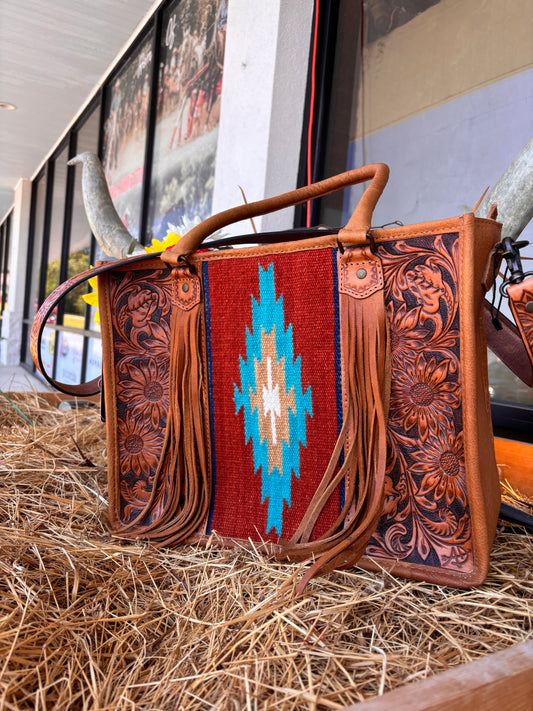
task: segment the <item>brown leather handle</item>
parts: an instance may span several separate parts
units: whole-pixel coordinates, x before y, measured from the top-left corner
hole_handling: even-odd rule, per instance
[[[190,255],[197,251],[205,239],[213,233],[233,223],[270,213],[288,207],[328,194],[348,186],[371,180],[347,225],[339,234],[354,236],[357,241],[362,241],[370,228],[373,211],[388,181],[389,169],[386,164],[376,163],[346,172],[307,186],[270,198],[246,204],[220,212],[197,225],[174,246],[163,253],[162,260],[175,267],[180,257]]]

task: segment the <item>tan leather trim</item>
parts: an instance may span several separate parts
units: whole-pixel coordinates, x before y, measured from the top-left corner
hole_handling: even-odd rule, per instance
[[[172,269],[172,297],[171,295],[172,304],[185,311],[189,311],[200,303],[201,297],[201,287],[199,278],[195,275],[185,273],[179,268]]]
[[[312,249],[325,249],[339,246],[338,234],[329,234],[322,236],[290,241],[280,244],[270,244],[239,248],[198,252],[191,256],[190,261],[195,264],[207,261],[229,259],[240,259],[292,252],[305,251]],[[462,216],[441,220],[383,229],[372,229],[372,235],[376,243],[396,240],[401,238],[405,239],[459,231],[461,227]],[[159,257],[138,263],[116,267],[122,271],[169,268]],[[486,223],[493,226],[494,222],[485,218],[475,218],[475,224]],[[343,241],[344,246],[349,246],[348,242]]]
[[[247,258],[275,254],[330,248],[339,246],[338,234],[329,234],[324,236],[287,242],[282,244],[262,245],[232,249],[201,252],[194,254],[191,258],[192,263],[214,260]],[[383,229],[372,229],[371,233],[376,243],[394,241],[398,239],[406,239],[461,231],[462,224],[462,216],[441,220]],[[485,223],[492,226],[500,224],[484,218],[474,218],[476,225]],[[350,243],[343,240],[343,246],[349,247]]]
[[[494,283],[494,275],[497,271],[501,262],[502,256],[501,252],[498,248],[499,241],[490,251],[486,262],[482,277],[482,285],[485,293],[491,289]]]
[[[462,382],[464,449],[468,501],[471,519],[474,568],[469,578],[473,584],[478,584],[480,575],[488,570],[490,551],[495,532],[499,509],[500,497],[498,473],[495,460],[488,388],[486,342],[482,316],[482,301],[484,297],[482,282],[485,266],[492,248],[500,237],[500,225],[487,220],[479,222],[471,213],[463,217],[464,229],[460,235],[459,303],[461,340],[460,345]]]
[[[112,527],[120,526],[120,493],[119,489],[120,467],[120,461],[117,440],[117,404],[112,329],[110,314],[109,285],[109,273],[98,276],[97,280],[102,343],[103,393],[106,417],[106,423],[108,479],[108,515]]]
[[[122,271],[123,272],[141,271],[162,269],[166,268],[170,269],[160,258],[157,257],[135,262],[129,264],[117,264],[116,269],[111,270],[114,272]]]
[[[444,568],[435,568],[428,566],[376,558],[363,557],[356,565],[365,570],[376,572],[384,570],[395,576],[440,585],[448,585],[459,588],[468,588],[482,584],[486,578],[488,571],[488,563],[484,566],[477,564],[472,572],[466,574],[462,572]]]

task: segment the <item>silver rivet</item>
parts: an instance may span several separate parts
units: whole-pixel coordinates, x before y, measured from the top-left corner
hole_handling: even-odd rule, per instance
[[[367,276],[367,272],[366,269],[362,268],[361,268],[357,270],[356,275],[358,279],[363,279]]]
[[[182,290],[185,294],[186,293],[189,291],[189,285],[188,283],[184,283],[182,286]]]
[[[529,313],[533,314],[533,300],[528,302],[525,305],[525,310],[528,314]]]

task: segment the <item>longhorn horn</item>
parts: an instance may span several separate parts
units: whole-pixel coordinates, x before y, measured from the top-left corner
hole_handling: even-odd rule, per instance
[[[487,217],[492,204],[496,203],[498,211],[498,220],[503,223],[502,236],[517,239],[520,234],[533,217],[533,138],[522,149],[490,192],[484,197],[474,214],[480,217]]]
[[[107,255],[114,258],[122,258],[136,254],[146,252],[141,244],[127,230],[121,220],[113,204],[101,163],[97,155],[90,151],[79,154],[67,162],[69,166],[82,164],[82,192],[85,210],[90,227],[98,243]]]

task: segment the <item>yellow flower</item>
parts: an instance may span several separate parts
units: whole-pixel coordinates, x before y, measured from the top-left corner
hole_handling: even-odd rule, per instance
[[[93,291],[89,293],[82,296],[84,301],[91,306],[96,307],[96,311],[94,315],[94,319],[95,323],[100,324],[100,320],[98,306],[97,281],[97,277],[91,277],[88,281]]]
[[[164,251],[178,242],[181,236],[171,231],[169,231],[163,241],[157,239],[153,239],[151,245],[145,247],[146,252],[151,253]]]
[[[148,253],[155,253],[164,251],[178,242],[181,237],[176,232],[169,231],[163,241],[154,238],[149,246],[145,247],[145,251]],[[88,281],[93,291],[82,296],[84,301],[91,306],[96,307],[96,311],[94,315],[95,323],[100,324],[100,320],[98,306],[97,281],[97,277],[91,277]]]

